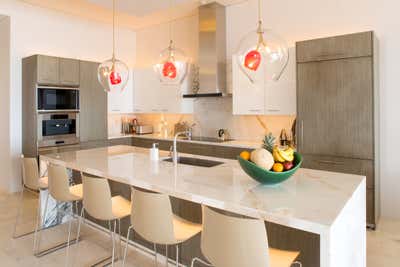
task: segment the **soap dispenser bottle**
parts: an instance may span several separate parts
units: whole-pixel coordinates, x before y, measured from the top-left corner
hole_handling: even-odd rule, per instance
[[[159,159],[159,144],[157,143],[153,143],[152,148],[150,150],[150,159],[153,161],[158,161]]]

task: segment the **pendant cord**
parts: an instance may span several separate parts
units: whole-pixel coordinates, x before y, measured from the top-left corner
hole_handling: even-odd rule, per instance
[[[170,0],[169,4],[170,12],[169,30],[169,34],[170,42],[172,42],[172,20],[173,22],[172,16],[173,18],[172,13],[172,6],[173,2],[172,1],[174,0]]]
[[[261,15],[261,0],[258,0],[258,20],[260,24],[262,22]]]
[[[113,61],[115,61],[115,0],[113,0],[113,38],[112,36],[113,40],[112,40],[113,42]]]

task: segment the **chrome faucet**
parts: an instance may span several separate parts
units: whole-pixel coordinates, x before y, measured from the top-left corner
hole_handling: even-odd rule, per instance
[[[173,145],[173,149],[172,156],[173,162],[176,166],[178,162],[177,142],[177,140],[178,136],[183,135],[187,136],[188,135],[188,131],[184,131],[176,133],[174,138]]]

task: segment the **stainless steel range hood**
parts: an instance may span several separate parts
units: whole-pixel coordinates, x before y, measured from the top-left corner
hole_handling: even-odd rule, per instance
[[[195,97],[216,97],[225,95],[226,89],[226,22],[225,7],[219,3],[213,2],[199,7],[199,44],[198,65],[199,69],[198,76],[198,80],[199,86],[192,93],[183,95],[184,98]]]

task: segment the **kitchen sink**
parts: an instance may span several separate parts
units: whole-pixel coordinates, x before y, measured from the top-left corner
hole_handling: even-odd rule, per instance
[[[178,162],[179,164],[183,164],[195,166],[204,167],[212,167],[220,165],[224,163],[224,162],[217,161],[204,159],[188,157],[178,157]],[[163,160],[164,161],[169,162],[173,162],[173,159],[170,157]]]

